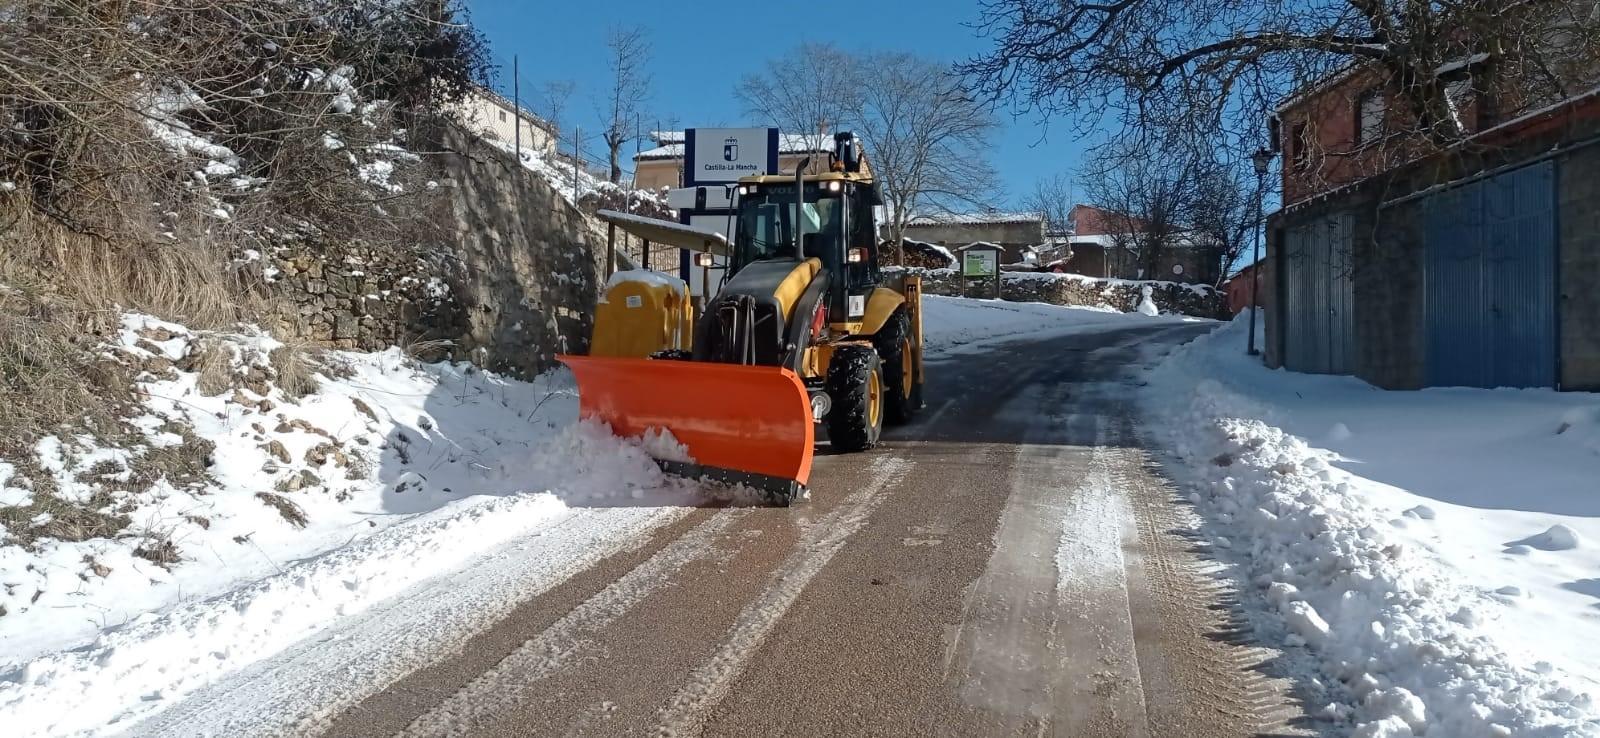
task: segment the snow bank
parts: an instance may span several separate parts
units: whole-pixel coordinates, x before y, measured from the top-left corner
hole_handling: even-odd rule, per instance
[[[587,196],[613,194],[630,199],[634,202],[647,202],[662,210],[671,210],[664,195],[656,191],[627,188],[592,175],[580,166],[575,173],[570,159],[546,154],[540,151],[524,148],[516,152],[514,144],[497,141],[487,141],[492,145],[517,157],[524,167],[546,181],[554,190],[571,204],[576,205]]]
[[[1600,514],[1593,480],[1600,479],[1600,460],[1559,444],[1556,421],[1572,406],[1596,406],[1594,395],[1453,390],[1388,394],[1349,378],[1308,376],[1268,371],[1244,355],[1245,322],[1241,319],[1177,352],[1152,374],[1146,406],[1151,426],[1180,462],[1174,471],[1203,519],[1203,530],[1240,581],[1258,636],[1291,649],[1311,692],[1325,692],[1332,704],[1310,710],[1365,736],[1600,736],[1600,707],[1593,699],[1600,673],[1600,651],[1575,644],[1600,642],[1600,619],[1593,615],[1600,588],[1589,586],[1600,563],[1592,549],[1565,545],[1592,536]],[[1513,530],[1535,534],[1528,553],[1515,553]]]
[[[0,542],[0,581],[7,582],[0,633],[0,722],[14,735],[79,735],[120,729],[243,667],[292,647],[337,622],[430,578],[447,575],[487,550],[558,524],[576,507],[671,506],[697,501],[689,485],[664,478],[639,443],[616,439],[603,427],[577,422],[571,377],[552,373],[529,384],[495,377],[467,365],[419,365],[396,350],[375,354],[335,353],[340,377],[319,376],[314,393],[295,399],[273,385],[248,378],[280,344],[265,335],[198,336],[177,325],[131,315],[124,323],[118,354],[140,363],[148,447],[107,450],[85,439],[45,439],[36,454],[70,499],[106,493],[144,535],[162,534],[175,546],[176,560],[163,567],[136,555],[139,539],[42,540],[34,549]],[[84,479],[79,471],[175,442],[175,422],[214,444],[208,480],[196,485],[156,484],[143,492],[118,493],[116,484]],[[229,370],[247,377],[245,386],[217,394],[202,393],[199,373],[178,368],[203,340],[220,340]],[[0,464],[0,504],[15,504],[28,490],[8,486],[15,470]],[[670,437],[649,441],[668,448]]]
[[[1081,331],[1162,323],[1209,322],[1202,319],[1179,316],[1149,316],[1136,313],[1124,313],[1108,308],[1070,307],[1045,304],[946,297],[924,294],[924,328],[926,348],[930,354],[949,354],[975,351],[1022,334],[1044,333],[1054,335],[1063,335]]]

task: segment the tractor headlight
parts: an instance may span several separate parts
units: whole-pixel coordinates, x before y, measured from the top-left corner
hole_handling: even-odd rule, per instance
[[[814,421],[821,422],[827,415],[831,409],[831,399],[826,392],[819,392],[811,395],[810,402]]]
[[[825,183],[824,188],[825,186],[826,191],[833,192],[840,192],[842,189],[842,183],[838,181],[830,181]]]

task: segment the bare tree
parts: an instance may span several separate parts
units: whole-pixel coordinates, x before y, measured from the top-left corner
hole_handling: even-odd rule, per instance
[[[1075,191],[1072,178],[1064,173],[1038,179],[1032,191],[1024,197],[1022,204],[1025,210],[1039,214],[1044,221],[1047,238],[1057,239],[1071,234],[1071,213],[1074,206]]]
[[[1197,158],[1180,149],[1164,152],[1141,151],[1141,156],[1119,149],[1110,149],[1098,155],[1085,166],[1080,177],[1088,196],[1107,213],[1110,242],[1106,257],[1110,276],[1134,279],[1155,278],[1165,258],[1174,247],[1193,245],[1192,228],[1187,222],[1193,211],[1196,176],[1203,166]]]
[[[989,135],[997,125],[987,107],[970,97],[946,65],[907,52],[849,53],[827,44],[805,44],[768,64],[765,73],[744,78],[734,91],[750,113],[790,130],[813,132],[825,123],[855,132],[865,143],[869,164],[882,188],[888,209],[887,237],[895,242],[893,261],[903,261],[903,232],[913,217],[926,211],[945,212],[986,205],[1002,194],[997,175],[988,161]]]
[[[648,69],[650,61],[650,47],[644,27],[614,27],[608,33],[606,44],[608,69],[611,77],[602,124],[602,138],[608,148],[609,158],[609,180],[614,183],[621,181],[620,151],[623,145],[631,138],[641,104],[648,96],[651,80]]]
[[[543,84],[541,93],[543,106],[551,124],[558,133],[561,129],[561,122],[568,103],[576,88],[576,84],[572,79],[547,81]]]
[[[858,59],[830,43],[802,43],[784,56],[767,61],[763,73],[745,75],[735,87],[735,95],[748,111],[790,133],[820,133],[830,126],[848,125],[859,106],[862,78]]]
[[[1600,45],[1600,19],[1591,0],[1420,2],[1416,0],[1335,0],[1309,4],[1295,0],[1267,0],[1243,3],[1227,0],[985,0],[978,28],[995,40],[994,49],[959,66],[973,88],[1045,114],[1075,112],[1090,127],[1108,112],[1137,128],[1217,127],[1232,124],[1253,128],[1284,96],[1347,69],[1371,76],[1390,93],[1397,122],[1416,138],[1438,146],[1460,140],[1466,133],[1452,102],[1451,75],[1471,66],[1471,84],[1505,116],[1568,97],[1592,87]],[[1260,136],[1246,128],[1232,131],[1252,147]]]
[[[1195,179],[1188,208],[1188,224],[1193,235],[1193,247],[1202,253],[1203,264],[1216,270],[1205,280],[1217,287],[1231,275],[1251,246],[1259,223],[1257,205],[1266,182],[1236,163],[1212,162]]]
[[[31,208],[75,233],[112,243],[135,242],[150,231],[163,243],[183,235],[175,221],[192,219],[207,237],[231,228],[244,233],[243,217],[249,209],[359,233],[395,220],[377,208],[394,193],[375,193],[358,168],[379,150],[393,149],[395,131],[439,111],[483,78],[488,68],[487,49],[456,0],[280,0],[248,6],[219,0],[188,0],[106,6],[87,0],[13,0],[2,4],[8,42],[0,47],[0,165]]]
[[[903,232],[914,216],[928,210],[947,212],[989,204],[1002,192],[997,175],[986,156],[996,122],[987,109],[965,94],[946,66],[905,52],[884,52],[863,58],[856,68],[863,70],[860,103],[852,115],[868,147],[871,163],[884,192],[889,217],[887,236],[895,242],[894,261],[903,262]]]

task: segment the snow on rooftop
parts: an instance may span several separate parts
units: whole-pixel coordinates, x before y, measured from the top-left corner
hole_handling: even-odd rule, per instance
[[[934,213],[915,216],[909,225],[946,225],[1024,223],[1042,221],[1043,217],[1039,213],[1004,211],[982,211],[970,213]]]

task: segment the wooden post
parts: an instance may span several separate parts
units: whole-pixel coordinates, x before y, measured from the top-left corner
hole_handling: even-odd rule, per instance
[[[606,257],[605,276],[608,278],[615,273],[615,245],[616,227],[614,223],[608,223],[607,248]]]

